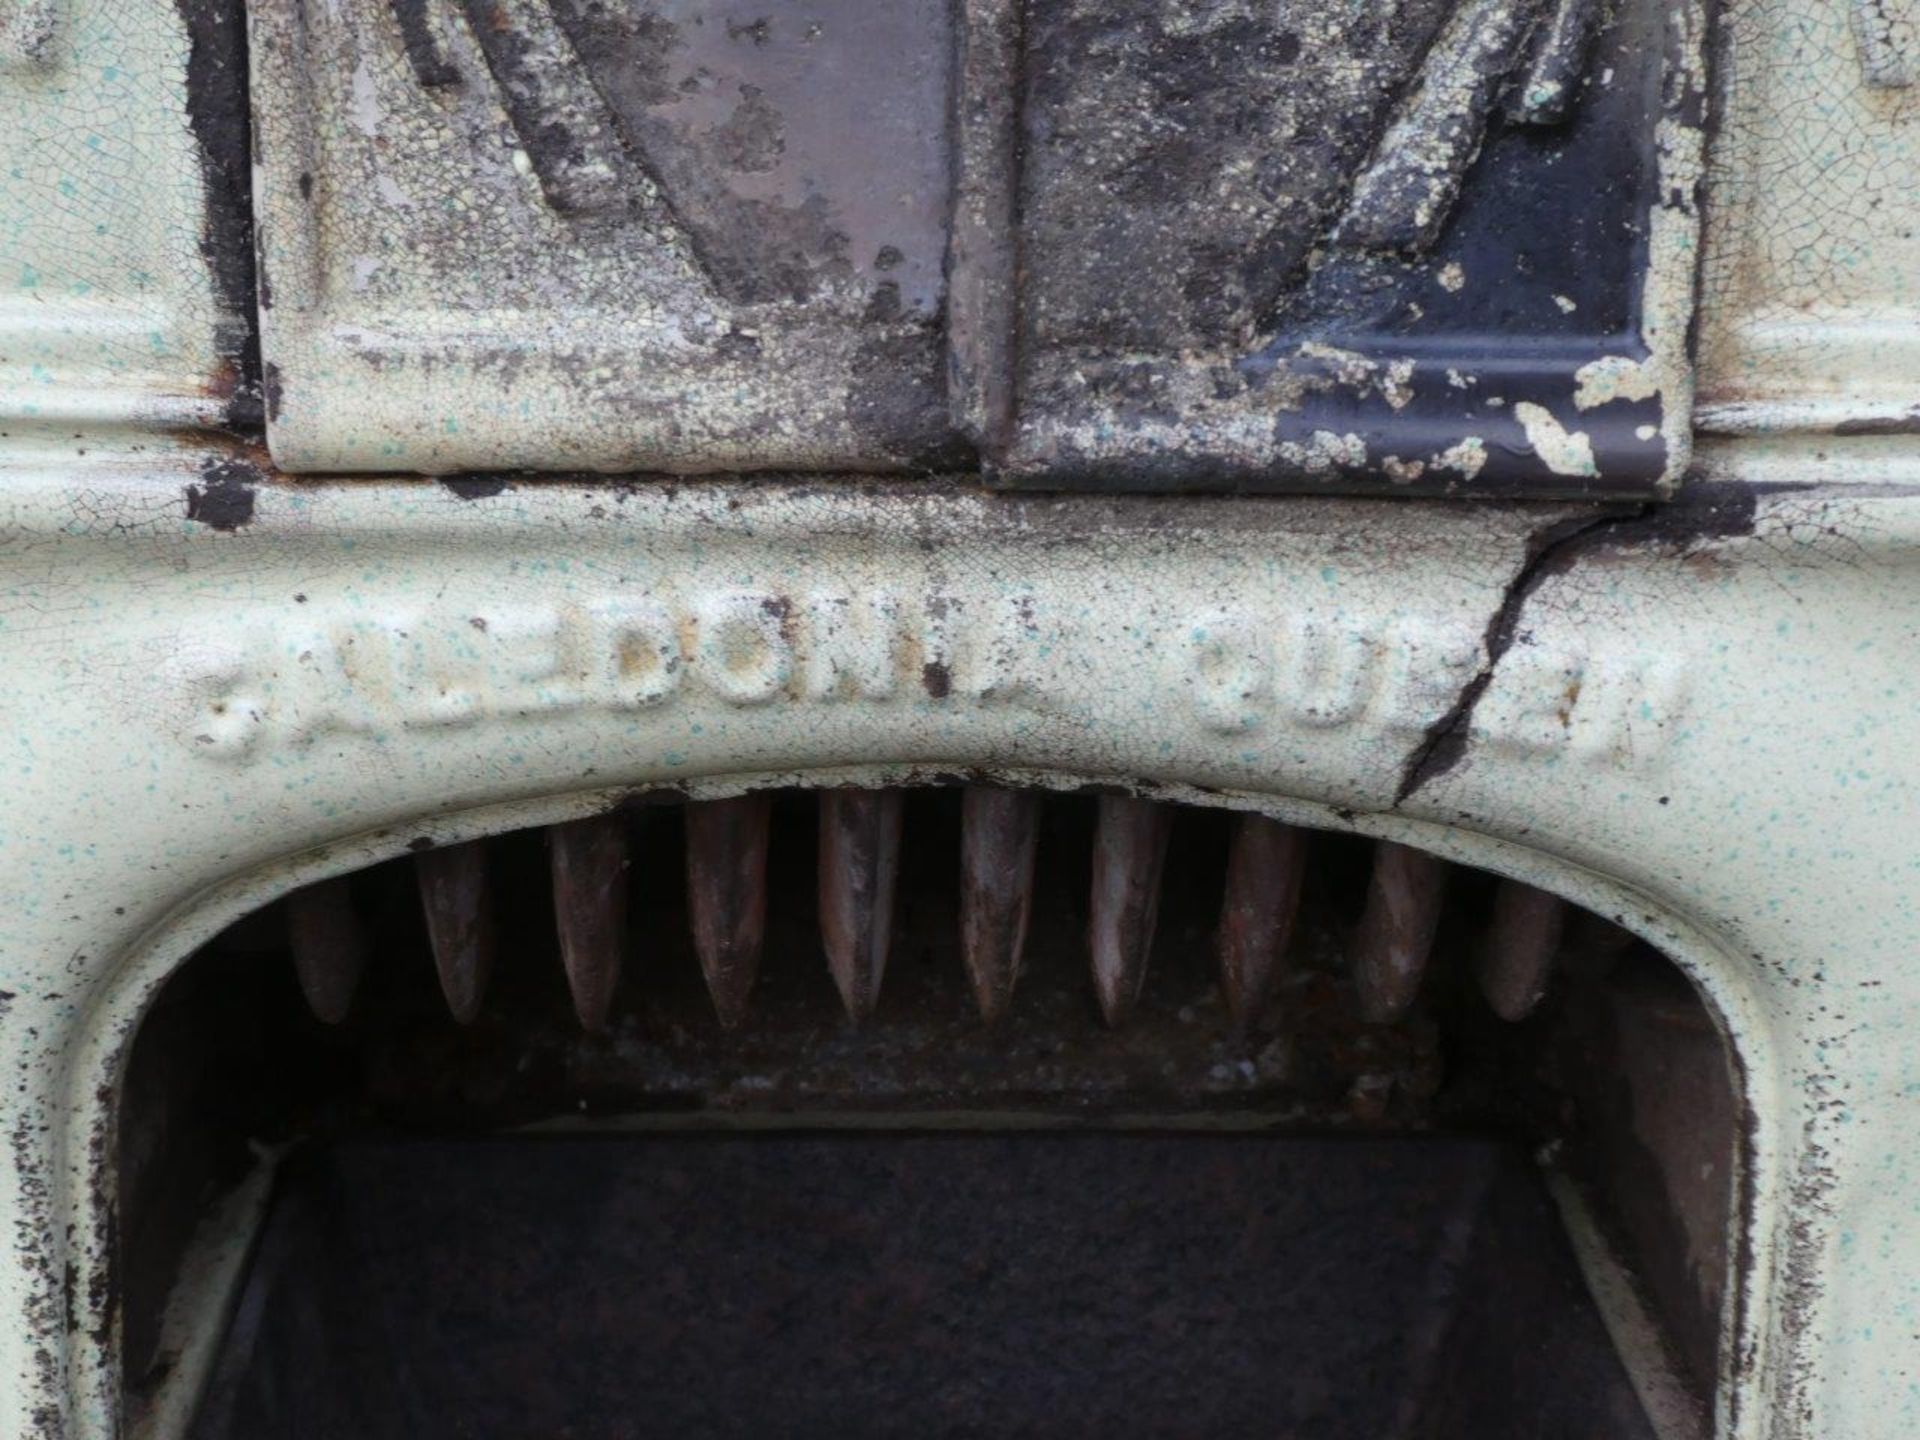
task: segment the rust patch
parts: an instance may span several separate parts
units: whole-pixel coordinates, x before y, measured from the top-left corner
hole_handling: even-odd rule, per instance
[[[837,790],[822,792],[819,808],[819,908],[821,939],[828,956],[830,970],[851,1021],[857,1025],[870,1018],[877,1004],[892,942],[896,884],[899,870],[904,806],[903,791],[893,790]]]
[[[692,803],[685,810],[687,899],[693,942],[721,1027],[733,1030],[744,1020],[761,959],[766,928],[768,851],[771,819],[771,795],[759,792],[726,799]]]
[[[216,0],[175,0],[189,39],[185,80],[187,120],[201,154],[203,216],[200,248],[210,268],[222,311],[215,340],[235,371],[228,394],[228,424],[258,427],[260,352],[254,317],[256,276],[252,224],[250,113],[247,94],[248,54],[243,7]]]
[[[1920,408],[1915,408],[1904,415],[1860,418],[1844,420],[1834,426],[1832,433],[1837,436],[1875,436],[1920,434]]]
[[[223,532],[232,532],[250,523],[255,514],[255,489],[262,478],[258,470],[245,461],[230,457],[208,457],[202,464],[200,482],[186,486],[187,518]]]
[[[472,501],[494,497],[506,491],[510,483],[506,477],[498,474],[471,474],[460,476],[441,477],[440,482],[445,488],[462,500]]]
[[[962,956],[983,1021],[992,1025],[1005,1015],[1023,967],[1025,942],[1032,908],[1034,875],[1041,814],[1039,797],[1032,793],[985,786],[968,786],[962,800],[962,891],[960,924]]]

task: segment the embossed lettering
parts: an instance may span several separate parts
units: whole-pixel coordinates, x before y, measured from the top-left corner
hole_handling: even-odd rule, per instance
[[[1249,616],[1221,606],[1196,618],[1189,633],[1190,681],[1193,704],[1204,726],[1222,734],[1246,732],[1260,724],[1272,702],[1271,640]]]
[[[720,698],[741,706],[768,703],[785,688],[793,670],[793,648],[784,631],[790,602],[760,592],[736,591],[708,595],[697,603],[694,620],[694,674]]]
[[[1379,645],[1373,636],[1339,619],[1296,614],[1286,623],[1282,645],[1283,681],[1280,689],[1292,718],[1307,726],[1328,727],[1351,723],[1362,714],[1378,681]]]
[[[801,665],[800,696],[816,700],[859,698],[877,700],[891,698],[896,689],[904,639],[901,604],[894,594],[883,591],[859,597],[843,593],[817,592],[807,598],[804,609],[807,652]]]
[[[1314,730],[1366,725],[1393,735],[1397,744],[1420,734],[1451,710],[1485,658],[1480,636],[1469,628],[1413,617],[1364,623],[1350,616],[1305,612],[1267,621],[1246,607],[1214,606],[1197,613],[1185,627],[1185,667],[1179,678],[1199,725],[1220,735],[1245,733],[1278,723]],[[1568,752],[1581,758],[1644,765],[1656,760],[1685,701],[1685,667],[1677,657],[1614,657],[1523,645],[1505,653],[1473,718],[1474,737],[1503,750],[1526,753]]]
[[[587,663],[596,702],[618,709],[638,709],[660,704],[678,692],[684,670],[680,633],[666,607],[650,599],[621,598],[594,603],[585,610]]]

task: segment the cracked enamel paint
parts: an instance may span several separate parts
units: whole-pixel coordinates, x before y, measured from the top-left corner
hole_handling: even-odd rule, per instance
[[[1920,1300],[1916,912],[1920,329],[1910,15],[1870,0],[1733,0],[1710,108],[1698,7],[1404,6],[1434,26],[1534,22],[1494,84],[1474,64],[1412,89],[1411,43],[1359,103],[1387,125],[1444,91],[1446,175],[1378,186],[1377,228],[1425,250],[1337,244],[1364,156],[1307,184],[1321,216],[1289,268],[1262,248],[1271,216],[1233,212],[1219,254],[1179,255],[1180,226],[1258,179],[1266,139],[1156,195],[1153,157],[1180,143],[1148,104],[1121,108],[1133,220],[1115,285],[1042,214],[1039,254],[1064,268],[1023,289],[1010,262],[1023,119],[1003,103],[1035,62],[1011,4],[904,8],[886,18],[904,144],[878,169],[907,200],[830,220],[819,155],[870,168],[866,143],[757,72],[822,39],[741,10],[694,38],[607,36],[570,5],[507,5],[501,33],[476,37],[466,3],[258,4],[246,77],[231,7],[34,0],[0,21],[0,688],[7,802],[0,810],[0,1126],[0,1438],[125,1434],[117,1369],[111,1126],[126,1045],[158,983],[210,932],[273,898],[433,841],[587,820],[624,796],[664,785],[719,807],[780,782],[889,788],[960,772],[979,784],[1117,787],[1116,859],[1152,857],[1151,802],[1195,799],[1468,861],[1613,917],[1674,955],[1709,997],[1737,1059],[1748,1112],[1715,1440],[1904,1440],[1920,1430],[1911,1359]],[[1326,15],[1197,1],[1131,9],[1109,88],[1139,91],[1245,51],[1253,68],[1198,91],[1240,116],[1234,83],[1277,95],[1343,43]],[[1502,169],[1507,149],[1572,143],[1523,128],[1595,123],[1650,113],[1655,203],[1629,244],[1513,221],[1512,176],[1555,216],[1585,216],[1581,174]],[[1419,331],[1496,299],[1599,342],[1560,368],[1545,398]],[[1406,500],[996,495],[981,485],[981,457],[1008,481],[1377,488]],[[458,1004],[473,1002],[485,943],[453,934],[470,858],[422,866],[449,922],[443,976]],[[986,904],[971,952],[983,1007],[1001,1005],[1018,963],[1018,907]],[[543,481],[500,469],[815,467],[817,479]],[[1407,302],[1378,345],[1273,320],[1301,296],[1349,316],[1379,292]],[[614,912],[583,905],[571,976],[582,1013],[603,1013]],[[760,938],[711,926],[701,956],[723,1006],[750,984]],[[850,903],[842,970],[855,1004],[871,998],[877,903]],[[351,996],[354,936],[334,935],[301,976],[329,1013]],[[185,1352],[149,1434],[179,1434],[207,1346]],[[1097,348],[1106,322],[1136,326],[1137,350],[1056,364],[1017,339]],[[1058,115],[1110,103],[1065,69],[1033,77]],[[724,874],[709,843],[700,876],[712,894],[755,894],[756,873]],[[1114,944],[1102,996],[1124,1010],[1136,971]],[[1562,503],[1447,506],[1430,497],[1519,491]],[[258,191],[245,175],[243,78],[260,128]],[[1689,424],[1686,333],[1702,334],[1699,427]],[[1487,981],[1516,1012],[1535,982],[1521,964]],[[1698,317],[1695,183],[1711,196]],[[266,352],[255,395],[245,313],[256,303]],[[752,800],[708,822],[757,835]],[[1629,43],[1659,11],[1659,63]],[[581,877],[605,876],[621,857],[580,851]],[[701,6],[648,11],[693,29]],[[1526,228],[1532,270],[1502,250]],[[1239,983],[1263,974],[1243,934]],[[1605,296],[1563,272],[1607,271]]]
[[[111,1310],[52,1325],[69,1265],[84,1298],[110,1259],[93,1133],[141,999],[201,935],[268,895],[434,840],[593,813],[624,788],[668,785],[713,798],[794,776],[815,784],[904,783],[931,771],[1064,785],[1110,778],[1168,797],[1198,794],[1325,828],[1360,830],[1483,864],[1617,916],[1679,957],[1714,999],[1749,1079],[1747,1265],[1719,1405],[1727,1437],[1898,1436],[1910,1417],[1860,1378],[1884,1354],[1849,1316],[1886,1313],[1920,1293],[1907,1208],[1886,1203],[1912,1075],[1897,954],[1911,928],[1911,657],[1920,611],[1890,579],[1919,531],[1910,499],[1802,474],[1800,488],[1769,492],[1722,478],[1684,503],[1609,514],[1368,501],[999,500],[951,486],[832,487],[254,482],[247,518],[223,528],[189,514],[196,466],[96,465],[83,501],[59,469],[5,472],[7,733],[21,737],[0,853],[9,910],[0,937],[15,1157],[0,1198],[19,1244],[4,1275],[5,1432],[111,1433]],[[1885,1257],[1869,1269],[1830,1261],[1843,1235]]]
[[[1728,10],[1722,123],[1711,156],[1714,194],[1703,280],[1700,423],[1709,433],[1751,435],[1912,433],[1920,424],[1920,234],[1914,222],[1913,177],[1920,169],[1920,90],[1884,81],[1920,65],[1920,35],[1910,6],[1851,0],[1749,0]]]
[[[189,73],[207,54],[207,38],[190,5],[82,0],[21,0],[0,17],[0,132],[6,136],[0,174],[0,428],[15,438],[35,429],[67,434],[124,426],[154,430],[219,423],[245,397],[244,344],[252,286],[231,284],[221,229],[232,222],[226,158],[211,151],[190,96]],[[244,77],[229,76],[235,100]]]

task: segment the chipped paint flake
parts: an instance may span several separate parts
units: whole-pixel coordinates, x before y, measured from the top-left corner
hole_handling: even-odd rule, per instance
[[[347,110],[348,117],[355,128],[368,138],[377,140],[381,131],[383,112],[374,75],[369,61],[363,56],[354,67],[351,78],[351,98]]]
[[[1435,455],[1431,461],[1433,469],[1453,471],[1468,480],[1475,479],[1487,462],[1487,452],[1484,440],[1477,436],[1469,436]]]
[[[1575,374],[1576,388],[1573,400],[1576,408],[1583,411],[1617,400],[1638,401],[1651,398],[1658,394],[1658,377],[1652,363],[1623,356],[1605,356],[1580,367]]]
[[[1513,407],[1530,443],[1545,465],[1555,474],[1582,477],[1595,477],[1598,473],[1590,438],[1584,431],[1568,431],[1545,407],[1524,400]]]
[[[1339,383],[1357,392],[1373,389],[1395,410],[1403,409],[1413,398],[1412,381],[1416,362],[1408,357],[1382,362],[1353,351],[1315,342],[1305,342],[1296,352],[1300,358],[1320,361],[1332,368]]]

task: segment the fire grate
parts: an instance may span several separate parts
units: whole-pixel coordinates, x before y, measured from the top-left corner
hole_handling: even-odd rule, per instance
[[[1608,920],[1521,884],[1400,847],[1211,807],[1124,796],[934,785],[895,791],[778,791],[727,801],[653,795],[585,820],[445,847],[423,832],[411,855],[315,886],[230,927],[167,983],[132,1047],[121,1124],[122,1374],[128,1415],[184,1418],[199,1395],[198,1436],[1191,1433],[1559,1440],[1703,1435],[1719,1359],[1738,1098],[1713,1019],[1680,971]]]

